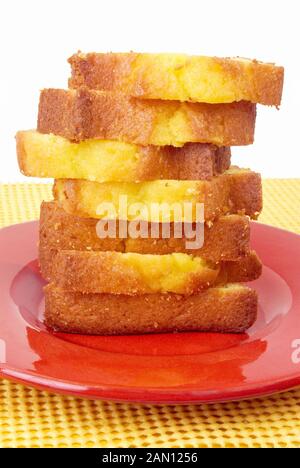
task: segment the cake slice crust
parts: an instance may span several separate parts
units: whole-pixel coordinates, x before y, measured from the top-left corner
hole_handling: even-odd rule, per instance
[[[78,90],[48,89],[42,90],[40,96],[38,121],[37,130],[42,133],[58,135],[77,142],[89,139],[117,140],[129,143],[142,145],[171,146],[180,147],[189,142],[198,143],[210,143],[219,146],[225,146],[248,145],[253,143],[256,117],[256,105],[242,100],[240,103],[222,104],[182,103],[178,101],[142,100],[129,97],[124,94],[90,90],[83,88]]]
[[[143,146],[111,140],[88,140],[78,143],[73,143],[65,138],[51,134],[43,134],[36,131],[20,131],[16,136],[18,161],[21,172],[25,175],[33,177],[63,179],[82,179],[100,182],[136,182],[156,180],[211,180],[213,176],[220,174],[230,168],[231,153],[230,148],[198,143],[188,143],[180,148],[169,146],[162,147],[156,146]]]
[[[197,295],[185,296],[174,294],[154,294],[129,296],[106,294],[93,294],[71,293],[50,284],[45,289],[45,319],[46,325],[58,332],[94,335],[118,335],[191,331],[229,333],[243,333],[252,326],[257,317],[258,304],[257,293],[248,287],[233,284],[222,287],[211,288]]]
[[[50,280],[53,261],[58,250],[99,251],[133,252],[143,254],[155,254],[159,255],[175,253],[186,253],[201,257],[214,263],[222,261],[233,261],[241,260],[249,253],[250,231],[249,217],[236,215],[222,216],[214,222],[204,226],[204,242],[202,246],[193,245],[192,249],[189,242],[197,243],[196,226],[192,226],[194,237],[183,235],[180,239],[174,236],[175,225],[171,223],[170,230],[170,235],[168,239],[162,237],[163,228],[162,224],[157,226],[158,237],[151,238],[151,226],[147,224],[145,230],[149,233],[147,237],[132,238],[128,229],[128,238],[124,239],[119,237],[119,227],[117,222],[116,236],[112,237],[100,238],[97,233],[97,219],[77,217],[69,214],[61,208],[59,204],[54,202],[43,202],[41,206],[39,245],[39,256],[42,275],[46,280]]]
[[[153,181],[136,184],[126,183],[99,183],[83,180],[56,180],[54,187],[54,197],[68,213],[81,217],[101,219],[108,217],[107,210],[108,205],[113,211],[112,215],[118,219],[133,221],[138,220],[156,222],[190,222],[199,221],[197,210],[200,204],[204,204],[204,221],[212,221],[222,215],[227,214],[245,214],[256,220],[262,209],[262,192],[261,175],[251,171],[232,167],[231,169],[209,181]],[[184,208],[187,204],[193,209],[189,211]],[[137,207],[138,210],[131,211],[131,207]],[[126,195],[126,205],[123,202]]]
[[[73,88],[84,86],[93,89],[112,91],[120,91],[132,96],[150,99],[161,99],[213,103],[225,103],[244,100],[262,104],[279,106],[281,102],[284,74],[284,69],[271,63],[263,63],[259,61],[239,58],[223,58],[177,54],[109,53],[94,53],[84,54],[79,52],[68,59],[72,69],[72,75],[68,85]]]
[[[106,293],[120,295],[135,295],[161,293],[194,294],[213,285],[235,282],[248,282],[256,279],[261,275],[262,265],[256,253],[252,252],[245,258],[236,262],[223,262],[216,264],[206,261],[200,257],[179,253],[159,255],[112,252],[95,252],[59,251],[52,262],[51,281],[63,289],[71,292],[94,293]]]

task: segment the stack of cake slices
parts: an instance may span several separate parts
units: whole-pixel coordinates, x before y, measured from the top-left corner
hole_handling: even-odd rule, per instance
[[[281,100],[284,71],[282,67],[244,59],[223,59],[172,54],[100,53],[78,54],[69,59],[72,71],[68,90],[48,89],[41,90],[37,130],[17,132],[17,152],[21,171],[28,176],[54,178],[54,201],[41,204],[39,259],[42,276],[49,282],[45,289],[46,304],[45,319],[47,325],[58,331],[87,334],[123,334],[186,331],[237,333],[246,331],[256,320],[258,305],[257,292],[243,283],[258,279],[263,266],[257,255],[250,247],[250,218],[257,219],[262,207],[261,176],[257,173],[231,165],[231,146],[253,144],[257,103],[279,107]]]

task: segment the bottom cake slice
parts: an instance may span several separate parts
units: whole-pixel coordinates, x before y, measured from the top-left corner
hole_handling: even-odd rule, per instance
[[[252,326],[256,319],[258,304],[257,293],[244,285],[230,284],[226,286],[211,288],[196,295],[185,296],[176,294],[152,294],[128,296],[123,295],[70,293],[50,283],[45,289],[46,306],[45,311],[45,321],[47,326],[59,332],[99,335],[117,335],[151,333],[193,331],[231,333],[242,333]]]

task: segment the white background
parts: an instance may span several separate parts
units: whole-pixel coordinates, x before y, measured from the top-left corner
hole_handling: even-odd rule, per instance
[[[234,149],[234,162],[244,167],[250,167],[263,173],[264,177],[300,177],[300,153],[299,148],[300,122],[299,116],[300,94],[300,25],[299,0],[204,0],[109,0],[59,1],[8,0],[0,2],[0,147],[0,182],[30,181],[19,174],[15,154],[14,134],[19,129],[35,128],[36,124],[39,90],[44,87],[66,87],[70,71],[66,59],[79,49],[83,51],[117,51],[180,52],[205,55],[232,56],[236,55],[270,61],[286,66],[286,75],[283,102],[280,112],[273,108],[264,108],[259,105],[255,146]]]

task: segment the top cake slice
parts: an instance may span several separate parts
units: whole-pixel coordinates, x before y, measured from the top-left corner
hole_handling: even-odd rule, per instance
[[[123,92],[131,96],[147,99],[157,99],[212,103],[229,103],[243,100],[266,105],[280,106],[284,77],[284,68],[270,63],[264,63],[254,60],[239,58],[221,58],[201,56],[191,56],[180,54],[145,54],[133,52],[129,53],[91,53],[87,54],[79,53],[74,55],[69,59],[72,69],[72,76],[68,83],[71,88],[78,88],[82,86],[97,90],[116,91]]]

